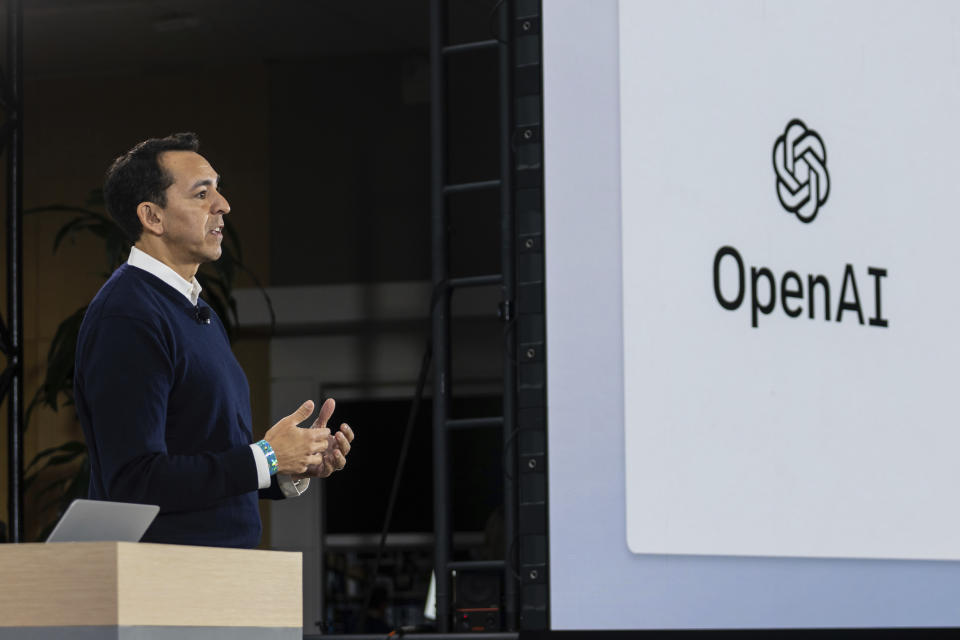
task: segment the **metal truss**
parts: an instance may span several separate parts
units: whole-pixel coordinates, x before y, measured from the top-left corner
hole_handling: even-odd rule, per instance
[[[548,628],[548,583],[546,461],[545,321],[543,299],[542,89],[540,26],[541,0],[504,0],[499,3],[499,26],[497,39],[447,45],[447,0],[431,0],[431,65],[432,247],[435,300],[432,313],[434,368],[433,398],[435,559],[437,624],[440,634],[470,629],[454,628],[452,572],[497,572],[503,576],[503,626],[507,632]],[[452,547],[449,432],[454,429],[498,428],[503,433],[505,560],[453,562]],[[499,177],[476,182],[447,184],[447,61],[451,56],[482,49],[498,51],[500,145]],[[451,297],[457,289],[480,286],[499,286],[501,292],[500,315],[504,323],[503,415],[461,419],[450,419],[452,394],[450,322]],[[499,195],[501,273],[458,278],[449,277],[449,231],[456,224],[448,218],[448,198],[451,194],[495,190]]]
[[[22,245],[23,131],[22,67],[22,0],[6,0],[6,64],[0,71],[0,112],[4,118],[0,122],[0,153],[6,153],[6,247],[7,297],[6,314],[0,317],[0,352],[7,358],[0,377],[0,402],[7,400],[8,488],[8,529],[10,542],[23,542],[23,368]]]

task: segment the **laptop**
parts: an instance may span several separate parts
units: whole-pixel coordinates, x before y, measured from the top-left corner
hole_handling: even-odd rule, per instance
[[[47,542],[127,541],[138,542],[159,512],[159,506],[151,505],[80,499],[76,499],[70,505],[48,537]]]

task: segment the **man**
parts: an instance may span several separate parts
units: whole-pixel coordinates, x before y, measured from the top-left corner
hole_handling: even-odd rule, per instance
[[[310,430],[297,427],[314,412],[311,400],[268,430],[263,440],[253,444],[248,381],[232,353],[223,324],[210,307],[198,297],[201,289],[195,276],[200,264],[220,258],[224,224],[231,207],[219,190],[219,176],[198,151],[197,136],[185,133],[142,142],[114,162],[107,172],[104,190],[107,209],[133,245],[128,262],[117,270],[89,304],[78,336],[74,385],[77,408],[90,456],[90,498],[160,505],[160,513],[144,536],[143,541],[233,547],[255,547],[262,531],[256,498],[295,497],[305,490],[310,477],[325,477],[344,467],[354,434],[346,423],[333,435],[326,426],[335,404],[328,398]]]

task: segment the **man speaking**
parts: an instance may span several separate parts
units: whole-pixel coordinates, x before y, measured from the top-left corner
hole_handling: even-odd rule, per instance
[[[326,426],[335,406],[332,399],[326,400],[311,430],[298,427],[315,409],[309,400],[270,428],[262,441],[252,443],[252,421],[247,378],[233,355],[221,320],[199,296],[201,289],[195,276],[200,264],[220,258],[224,224],[231,207],[219,190],[219,175],[199,153],[196,135],[185,133],[144,141],[113,162],[106,175],[104,194],[108,211],[133,245],[127,263],[116,270],[88,307],[78,336],[74,384],[77,408],[90,456],[90,498],[160,505],[159,515],[144,536],[143,541],[230,547],[256,547],[262,534],[257,499],[295,497],[304,491],[311,477],[325,477],[344,467],[354,434],[346,423],[333,435]]]

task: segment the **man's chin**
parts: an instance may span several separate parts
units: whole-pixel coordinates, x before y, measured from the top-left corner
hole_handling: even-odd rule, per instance
[[[210,252],[203,255],[200,264],[206,263],[218,261],[222,256],[222,250],[219,250],[215,252]]]

